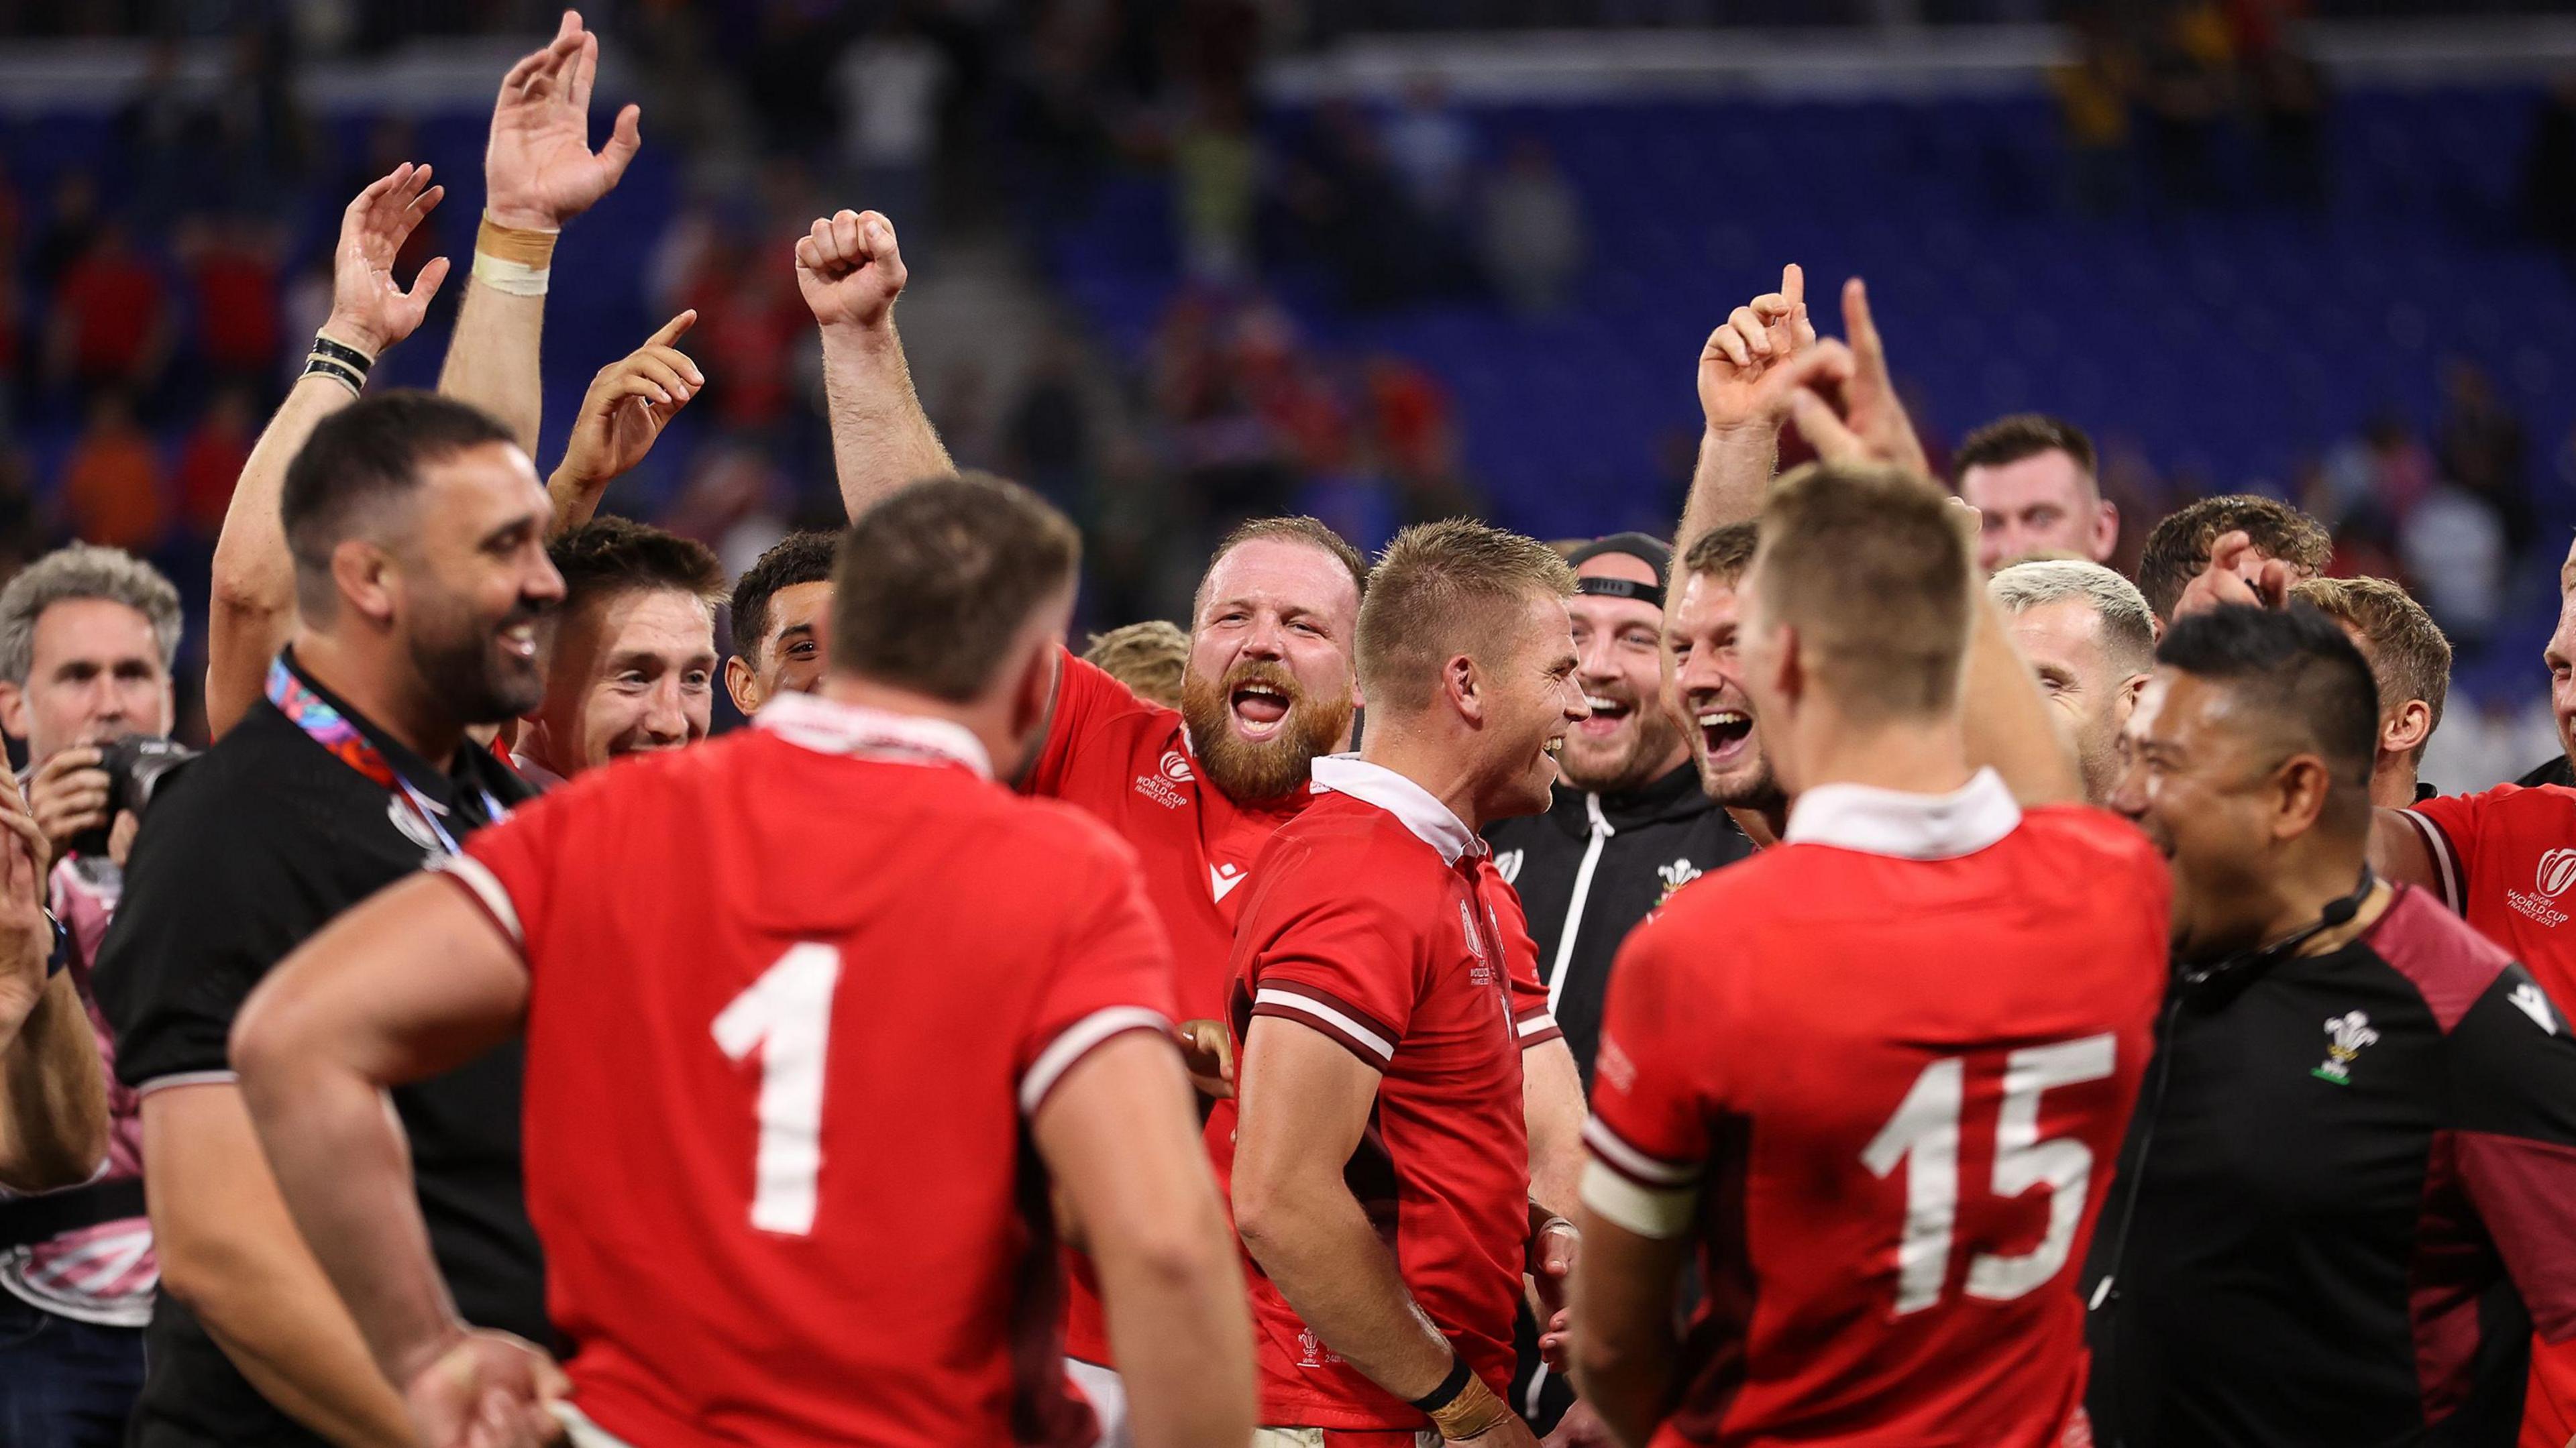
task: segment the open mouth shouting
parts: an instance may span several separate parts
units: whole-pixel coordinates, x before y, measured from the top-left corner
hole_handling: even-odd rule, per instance
[[[1265,742],[1277,736],[1286,726],[1295,700],[1287,685],[1258,679],[1246,679],[1235,682],[1228,694],[1228,708],[1236,732],[1250,742]]]
[[[1726,769],[1741,761],[1747,755],[1754,722],[1752,714],[1744,708],[1721,703],[1718,696],[1712,693],[1692,696],[1692,717],[1702,748],[1702,756],[1712,768]]]

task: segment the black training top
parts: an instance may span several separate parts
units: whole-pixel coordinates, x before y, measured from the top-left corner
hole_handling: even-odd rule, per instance
[[[2565,1020],[2522,967],[2423,892],[2401,885],[2384,915],[2346,946],[2176,989],[2088,1267],[2094,1435],[2105,1446],[2513,1444],[2521,1406],[2529,1321],[2554,1340],[2576,1331],[2576,1047]]]
[[[131,854],[122,906],[104,943],[95,976],[97,996],[118,1040],[117,1075],[140,1092],[229,1077],[227,1034],[243,999],[276,962],[340,911],[416,870],[443,848],[407,805],[322,747],[264,698],[209,753],[187,765],[157,793]],[[392,1092],[412,1149],[418,1192],[438,1264],[466,1320],[547,1341],[541,1255],[523,1206],[518,1153],[521,1053],[515,1042],[452,1073]],[[217,1444],[304,1445],[322,1442],[260,1398],[182,1304],[161,1293],[146,1338],[148,1374],[128,1441],[130,1448]],[[430,804],[454,839],[488,822],[485,794],[507,807],[531,796],[493,755],[469,744],[459,750],[453,774],[437,770],[298,673],[359,729]]]
[[[1558,785],[1549,812],[1496,822],[1485,831],[1499,870],[1519,894],[1537,950],[1537,970],[1588,1090],[1611,965],[1626,935],[1678,888],[1704,873],[1748,857],[1753,848],[1728,814],[1703,794],[1695,765],[1688,762],[1629,794],[1596,794]]]

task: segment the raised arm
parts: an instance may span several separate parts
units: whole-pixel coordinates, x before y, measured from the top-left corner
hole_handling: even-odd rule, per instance
[[[1682,553],[1706,530],[1753,517],[1776,467],[1778,438],[1794,386],[1787,364],[1815,343],[1816,334],[1806,308],[1802,267],[1784,266],[1779,292],[1759,296],[1737,310],[1709,336],[1697,365],[1697,388],[1704,415],[1704,433],[1684,513],[1674,540]]]
[[[552,532],[561,533],[591,519],[608,484],[642,461],[671,419],[705,386],[703,371],[675,345],[697,319],[695,310],[683,310],[634,352],[601,369],[586,392],[564,457],[547,482],[554,513]]]
[[[218,738],[242,717],[261,691],[266,668],[292,631],[295,619],[294,571],[279,513],[287,468],[321,419],[355,401],[364,373],[343,363],[307,372],[295,384],[256,444],[232,495],[212,559],[206,702],[210,732]],[[431,184],[431,167],[405,164],[367,187],[346,209],[334,257],[333,307],[316,341],[351,350],[371,364],[417,329],[450,266],[444,256],[424,263],[408,292],[395,283],[391,269],[406,239],[443,197],[444,187]]]
[[[827,404],[836,471],[846,508],[853,517],[890,491],[917,480],[953,472],[955,467],[918,400],[891,311],[907,279],[893,225],[883,214],[843,210],[817,222],[794,246],[798,285],[821,330]]]
[[[542,412],[541,335],[552,253],[562,226],[613,189],[640,147],[640,110],[631,104],[621,111],[601,152],[592,153],[588,144],[588,114],[598,62],[598,38],[584,30],[578,12],[566,11],[554,41],[516,63],[503,79],[492,120],[486,159],[486,204],[475,257],[437,390],[502,418],[525,451],[536,452]]]
[[[245,1003],[232,1032],[231,1055],[277,1191],[364,1343],[374,1371],[402,1389],[404,1407],[425,1443],[465,1442],[464,1425],[497,1397],[501,1413],[534,1432],[562,1381],[541,1353],[505,1334],[469,1329],[459,1318],[432,1256],[402,1131],[383,1104],[382,1089],[459,1065],[508,1036],[524,1013],[528,977],[511,944],[452,882],[418,874],[338,918],[279,965]]]
[[[1975,513],[1955,505],[1971,556],[1970,638],[1962,689],[1969,763],[1994,768],[2022,805],[2083,801],[2081,770],[2071,745],[2059,729],[2027,663],[2012,640],[2007,620],[1974,573]],[[1825,461],[1894,465],[1939,490],[1929,473],[1926,456],[1896,393],[1862,283],[1856,278],[1845,289],[1844,308],[1851,344],[1822,343],[1811,360],[1814,381],[1839,393],[1839,408],[1811,385],[1797,388],[1790,402],[1802,435]]]
[[[106,1154],[109,1128],[104,1069],[86,1009],[69,970],[48,973],[55,933],[44,909],[47,850],[43,835],[17,794],[15,779],[0,774],[0,910],[0,1184],[22,1193],[52,1190],[86,1183]]]

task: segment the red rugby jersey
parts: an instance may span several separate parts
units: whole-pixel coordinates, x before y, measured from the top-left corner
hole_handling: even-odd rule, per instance
[[[1314,803],[1275,837],[1256,863],[1234,949],[1229,1024],[1239,1052],[1254,1016],[1277,1016],[1323,1033],[1382,1075],[1372,1119],[1345,1177],[1393,1252],[1410,1294],[1490,1387],[1505,1393],[1513,1370],[1512,1328],[1527,1243],[1529,1167],[1520,1060],[1523,1048],[1559,1036],[1535,987],[1534,948],[1483,841],[1424,789],[1393,772],[1350,756],[1314,765]],[[1275,1285],[1248,1259],[1264,1424],[1335,1429],[1421,1429],[1428,1418],[1351,1368],[1308,1330]],[[1236,1115],[1231,1101],[1220,1103],[1207,1133],[1223,1178],[1231,1166]]]
[[[1682,1397],[1653,1444],[1902,1443],[2005,1448],[2085,1442],[2083,1312],[2074,1287],[2144,1069],[2167,970],[2169,879],[2149,843],[2129,824],[2087,807],[2019,811],[1999,777],[1985,771],[1957,794],[1934,797],[1827,784],[1797,801],[1782,845],[1688,885],[1625,944],[1612,977],[1594,1092],[1584,1201],[1601,1217],[1648,1237],[1695,1236],[1705,1289],[1680,1375]]]
[[[2576,791],[2553,785],[2530,787],[2505,784],[2474,795],[2440,797],[2420,802],[2403,815],[2423,839],[2433,859],[2435,892],[2470,924],[2524,965],[2555,1004],[2576,1000],[2576,832]],[[2521,1444],[2526,1448],[2561,1448],[2576,1436],[2576,1339],[2554,1345],[2535,1335]]]
[[[1047,1186],[1028,1149],[1027,1124],[1052,1085],[1091,1049],[1126,1031],[1168,1029],[1169,949],[1139,890],[1132,853],[1084,813],[995,788],[981,746],[956,726],[782,694],[740,735],[587,774],[473,839],[450,871],[522,947],[531,972],[524,1137],[528,1207],[548,1254],[550,1314],[576,1350],[567,1366],[585,1414],[636,1448],[709,1443],[914,1445],[1088,1441],[1087,1411],[1064,1397]]]

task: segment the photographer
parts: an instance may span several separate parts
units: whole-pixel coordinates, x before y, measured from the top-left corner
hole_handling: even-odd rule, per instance
[[[76,543],[37,560],[0,591],[0,725],[28,750],[27,802],[54,860],[46,897],[67,935],[67,982],[102,1063],[112,1062],[112,1044],[91,993],[90,972],[122,891],[122,866],[145,782],[178,751],[164,742],[173,720],[172,668],[181,630],[180,601],[173,585],[148,565],[119,550]],[[0,1199],[0,1375],[0,1419],[14,1445],[104,1445],[117,1443],[143,1378],[142,1330],[151,1313],[158,1272],[142,1192],[137,1098],[98,1069],[108,1121],[106,1169],[94,1180],[40,1196]]]

